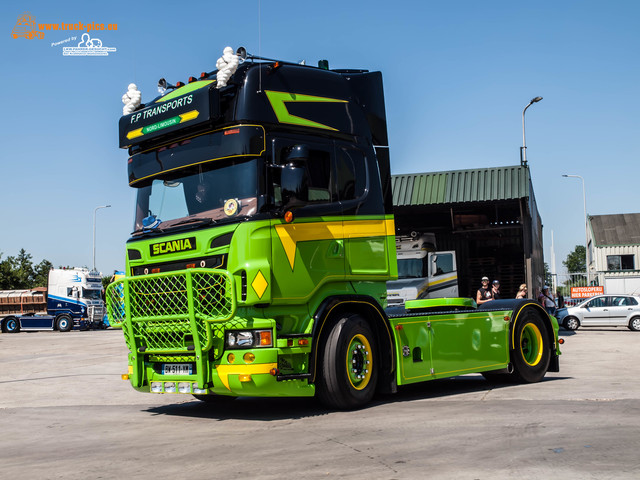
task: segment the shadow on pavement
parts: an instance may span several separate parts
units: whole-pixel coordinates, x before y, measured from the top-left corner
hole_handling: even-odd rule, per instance
[[[287,419],[297,419],[322,416],[340,412],[323,406],[314,398],[268,398],[242,397],[232,401],[225,399],[219,403],[206,403],[195,399],[191,402],[153,407],[145,410],[152,414],[219,420],[273,421]],[[381,405],[441,398],[469,393],[489,392],[493,390],[516,386],[517,384],[505,382],[501,383],[488,381],[480,375],[468,375],[459,377],[437,380],[399,387],[398,392],[392,395],[377,395],[372,402],[359,410],[364,411]],[[547,377],[540,383],[563,380],[569,377]],[[535,388],[535,384],[530,384],[531,388]]]

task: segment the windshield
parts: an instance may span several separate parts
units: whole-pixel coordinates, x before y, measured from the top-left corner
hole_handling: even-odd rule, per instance
[[[398,259],[398,279],[415,278],[422,278],[427,276],[424,271],[424,265],[423,258],[416,259]]]
[[[92,300],[100,300],[101,298],[101,291],[96,289],[83,289],[82,296],[82,298]]]
[[[169,228],[194,222],[213,222],[234,217],[254,215],[258,209],[260,159],[255,158],[250,160],[236,161],[217,161],[202,165],[198,165],[159,175],[151,183],[138,189],[134,228],[135,232],[159,229],[164,231]]]

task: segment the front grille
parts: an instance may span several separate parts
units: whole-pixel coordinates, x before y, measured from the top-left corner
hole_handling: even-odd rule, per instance
[[[184,271],[127,277],[111,284],[107,290],[107,304],[109,319],[114,325],[123,325],[126,340],[131,350],[152,353],[196,351],[207,351],[217,344],[211,332],[211,322],[221,322],[233,317],[236,305],[232,277],[225,270],[189,269]]]
[[[104,307],[102,306],[89,306],[88,309],[88,317],[90,322],[95,323],[101,323],[104,315]]]

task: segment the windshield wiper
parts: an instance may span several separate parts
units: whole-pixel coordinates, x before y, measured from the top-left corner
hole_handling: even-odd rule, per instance
[[[164,230],[170,229],[174,227],[179,226],[191,224],[202,225],[209,225],[217,223],[214,219],[207,217],[190,217],[192,218],[187,218],[183,220],[164,228]]]

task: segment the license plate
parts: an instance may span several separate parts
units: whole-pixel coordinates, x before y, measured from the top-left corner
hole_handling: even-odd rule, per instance
[[[192,364],[163,364],[162,373],[165,375],[192,375]]]

